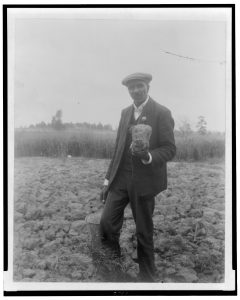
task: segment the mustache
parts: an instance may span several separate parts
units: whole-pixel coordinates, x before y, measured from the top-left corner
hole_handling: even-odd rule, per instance
[[[145,93],[139,92],[132,92],[133,95],[143,95]]]

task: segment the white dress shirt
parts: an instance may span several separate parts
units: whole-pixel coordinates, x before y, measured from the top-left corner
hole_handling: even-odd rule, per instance
[[[149,96],[147,96],[147,98],[138,108],[133,102],[134,112],[134,117],[136,121],[141,114],[145,105],[146,105],[149,99]]]

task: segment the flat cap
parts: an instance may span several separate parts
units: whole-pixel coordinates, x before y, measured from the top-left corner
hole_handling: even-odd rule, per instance
[[[135,73],[130,75],[129,75],[122,80],[122,84],[126,86],[128,86],[131,81],[140,80],[146,82],[148,85],[149,83],[152,79],[152,75],[151,74],[143,73]]]

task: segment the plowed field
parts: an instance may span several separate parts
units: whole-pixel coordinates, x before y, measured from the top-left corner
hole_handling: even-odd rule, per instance
[[[70,158],[63,159],[53,158],[15,158],[14,192],[14,281],[64,281],[102,281],[96,273],[88,247],[88,230],[84,220],[87,215],[101,209],[102,205],[99,201],[99,193],[109,161],[100,159]],[[225,221],[224,192],[224,164],[196,163],[176,163],[170,162],[168,166],[168,189],[157,197],[154,215],[154,226],[155,256],[159,282],[222,282],[224,275],[224,225]],[[121,248],[125,257],[124,269],[127,274],[134,277],[138,271],[138,266],[133,260],[135,253],[136,243],[134,237],[135,227],[130,208],[126,207],[125,220],[121,235]]]

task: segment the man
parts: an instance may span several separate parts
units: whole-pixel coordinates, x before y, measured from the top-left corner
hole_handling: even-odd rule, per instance
[[[139,73],[135,73],[126,77],[122,82],[128,89],[129,93],[133,100],[133,104],[122,111],[121,118],[117,134],[115,150],[106,175],[103,188],[101,194],[101,199],[105,204],[100,224],[103,241],[108,244],[117,255],[120,255],[119,239],[121,226],[122,228],[125,207],[130,202],[131,209],[136,226],[137,245],[137,249],[139,268],[139,273],[138,277],[140,281],[149,282],[153,282],[155,273],[154,256],[153,231],[153,222],[152,218],[154,209],[156,195],[167,188],[167,177],[166,162],[174,157],[176,150],[173,131],[174,127],[174,121],[169,110],[165,107],[156,102],[148,95],[149,87],[149,83],[152,79],[151,74]],[[152,129],[149,145],[149,149],[137,152],[134,152],[130,146],[132,141],[131,132],[131,127],[138,124],[143,124],[150,125]]]

